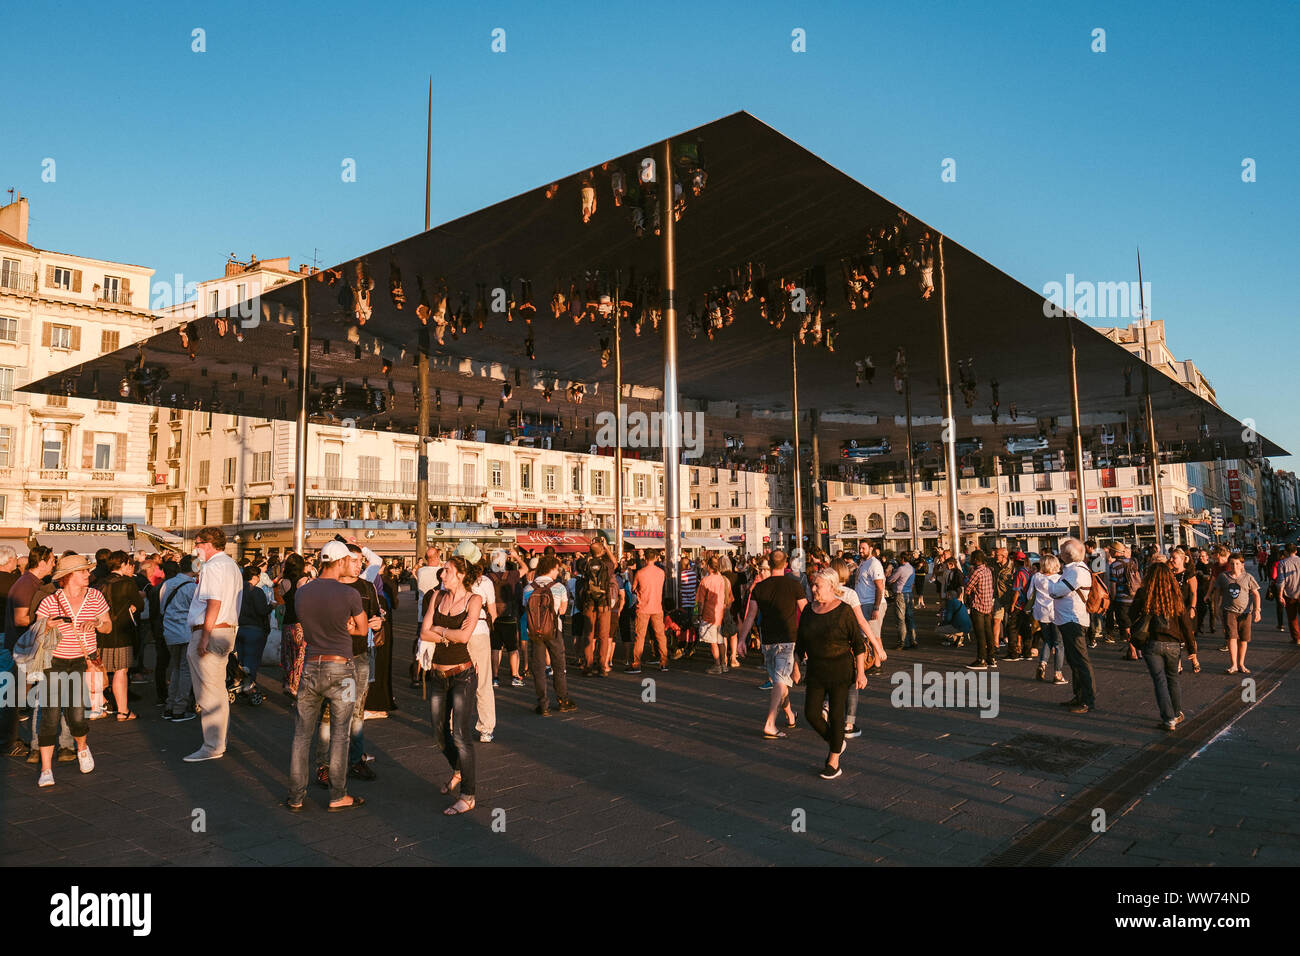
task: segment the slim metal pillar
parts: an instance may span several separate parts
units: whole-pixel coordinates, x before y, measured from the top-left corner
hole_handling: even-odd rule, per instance
[[[819,446],[818,411],[810,408],[811,487],[812,508],[815,532],[812,539],[817,548],[829,549],[829,525],[825,534],[821,531],[823,503]]]
[[[620,275],[616,272],[613,301],[614,307],[614,344],[616,425],[615,466],[614,484],[615,504],[615,540],[613,544],[615,560],[621,562],[623,550],[624,524],[623,497],[623,444],[625,437],[625,428],[626,416],[624,412],[621,358],[621,340]]]
[[[1086,481],[1083,463],[1083,448],[1081,416],[1078,387],[1077,356],[1073,325],[1074,319],[1066,315],[1065,320],[1067,326],[1069,341],[1071,397],[1071,423],[1073,431],[1073,446],[1076,481],[1077,515],[1081,541],[1086,541],[1089,535],[1086,507]]]
[[[904,388],[906,423],[907,461],[908,472],[907,477],[910,499],[909,525],[911,532],[911,547],[914,552],[919,551],[919,544],[916,511],[916,490],[914,456],[914,448],[912,432],[912,418],[910,396],[910,373],[904,372]]]
[[[803,570],[802,563],[793,564],[795,560],[802,562],[803,554],[803,514],[799,419],[797,361],[797,340],[793,335],[791,339],[792,359],[792,411],[793,433],[793,489],[794,511],[794,531],[795,543],[789,556],[795,569]]]
[[[305,557],[305,521],[307,444],[309,423],[307,416],[310,369],[310,325],[308,279],[300,280],[301,306],[301,318],[299,332],[299,342],[294,477],[293,522],[294,550]]]
[[[428,545],[429,479],[428,437],[429,431],[429,362],[427,351],[417,343],[417,376],[418,384],[417,407],[417,470],[415,540],[414,562],[418,566]],[[426,185],[424,227],[427,233],[430,225],[431,183],[431,132],[432,90],[430,77],[428,99],[428,118],[426,148]]]
[[[662,239],[663,310],[664,314],[664,426],[662,430],[665,488],[665,553],[668,584],[674,604],[680,606],[681,560],[679,465],[681,454],[681,424],[678,405],[677,316],[675,293],[675,225],[673,209],[673,177],[671,140],[665,140],[659,160],[657,173]]]
[[[938,252],[940,303],[940,326],[942,349],[944,385],[944,430],[942,435],[945,447],[950,530],[950,546],[954,557],[961,553],[961,514],[958,501],[958,484],[956,447],[957,437],[957,425],[953,410],[951,361],[947,320],[946,297],[946,281],[943,252],[944,236],[938,235]]]

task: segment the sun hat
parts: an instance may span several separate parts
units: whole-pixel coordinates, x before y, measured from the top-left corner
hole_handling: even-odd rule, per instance
[[[95,567],[95,562],[79,555],[69,555],[60,558],[56,569],[52,575],[52,580],[57,581],[64,576],[78,571],[91,569]]]

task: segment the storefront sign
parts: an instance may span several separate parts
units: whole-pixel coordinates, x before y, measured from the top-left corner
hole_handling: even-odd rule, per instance
[[[1098,498],[1088,498],[1086,502],[1087,513],[1091,515],[1098,514],[1099,512]]]
[[[108,534],[124,534],[134,536],[134,526],[123,523],[97,522],[48,522],[43,530],[48,533]]]

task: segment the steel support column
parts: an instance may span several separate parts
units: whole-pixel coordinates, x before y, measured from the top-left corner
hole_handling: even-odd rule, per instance
[[[952,374],[946,304],[946,281],[943,252],[944,237],[940,234],[938,241],[939,291],[940,307],[939,311],[944,383],[944,429],[942,434],[945,450],[950,529],[950,544],[953,556],[961,553],[961,513],[958,501],[958,484],[956,446],[957,438],[957,425],[953,410],[952,389]]]
[[[665,140],[658,162],[657,181],[662,239],[663,310],[664,314],[664,388],[663,461],[665,484],[665,560],[669,591],[675,605],[680,606],[681,556],[679,465],[681,454],[681,424],[678,405],[677,316],[675,293],[675,225],[673,207],[673,178],[671,141]]]

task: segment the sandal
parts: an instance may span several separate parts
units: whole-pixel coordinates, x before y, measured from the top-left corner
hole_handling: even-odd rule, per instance
[[[121,722],[136,720],[139,716],[132,711],[129,711],[124,714],[120,713],[116,715],[116,721]]]
[[[797,712],[792,711],[792,718],[786,724],[787,729],[797,729],[798,725],[797,720]]]
[[[788,735],[784,732],[779,730],[775,733],[768,733],[764,730],[763,737],[768,740],[785,739]]]
[[[330,805],[327,812],[341,812],[359,808],[365,805],[364,798],[357,796],[352,796],[350,803],[338,805]]]
[[[462,777],[461,773],[457,770],[452,776],[448,783],[440,788],[441,794],[449,794],[459,787]]]
[[[467,797],[462,796],[457,802],[443,811],[446,816],[457,815],[471,811],[475,808],[475,799],[473,796]]]

